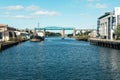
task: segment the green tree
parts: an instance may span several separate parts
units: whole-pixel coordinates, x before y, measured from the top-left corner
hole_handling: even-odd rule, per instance
[[[47,35],[45,36],[61,36],[61,34],[60,33],[48,32],[48,30],[45,34]]]
[[[73,34],[69,34],[66,36],[71,37],[73,36]]]
[[[115,30],[115,33],[117,37],[120,37],[120,26],[119,24]]]

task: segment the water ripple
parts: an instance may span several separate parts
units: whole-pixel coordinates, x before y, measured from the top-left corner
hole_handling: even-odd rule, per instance
[[[99,47],[97,46],[89,45],[89,42],[77,41],[73,39],[68,39],[62,40],[59,38],[48,38],[43,42],[36,42],[36,43],[27,41],[29,42],[22,43],[18,45],[5,50],[1,52],[0,57],[0,80],[82,80],[86,79],[91,80],[119,80],[120,78],[120,55],[119,50],[112,49]]]

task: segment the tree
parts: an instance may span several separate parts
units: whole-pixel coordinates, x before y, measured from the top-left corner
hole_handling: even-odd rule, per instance
[[[115,33],[117,37],[120,37],[120,26],[119,24],[115,30]]]
[[[73,34],[69,34],[66,36],[71,37],[73,36]]]
[[[45,32],[46,36],[61,36],[61,34],[59,33],[49,32]]]

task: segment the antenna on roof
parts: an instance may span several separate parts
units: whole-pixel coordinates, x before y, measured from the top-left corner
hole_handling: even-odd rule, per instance
[[[38,27],[39,29],[39,24],[40,24],[38,21]]]

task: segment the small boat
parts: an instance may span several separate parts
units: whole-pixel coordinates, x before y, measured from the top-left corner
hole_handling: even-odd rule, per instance
[[[34,33],[32,33],[34,34],[30,36],[30,41],[35,42],[39,42],[44,40],[44,36],[38,35],[38,33],[36,32]]]
[[[39,36],[34,36],[32,37],[31,37],[30,41],[35,42],[39,42],[44,40],[45,39]]]

